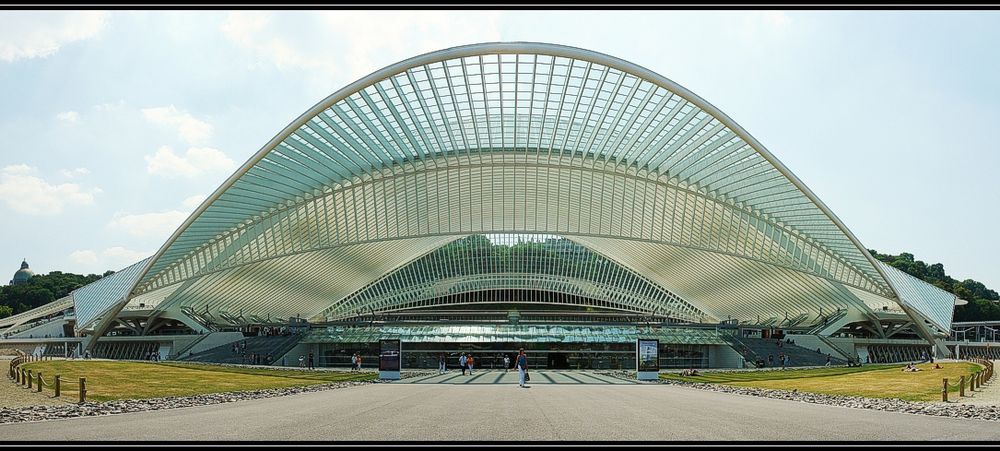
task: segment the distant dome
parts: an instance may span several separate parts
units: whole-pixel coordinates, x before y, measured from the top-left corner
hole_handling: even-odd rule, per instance
[[[26,261],[22,261],[20,269],[15,273],[12,281],[11,282],[12,285],[27,283],[34,274]]]

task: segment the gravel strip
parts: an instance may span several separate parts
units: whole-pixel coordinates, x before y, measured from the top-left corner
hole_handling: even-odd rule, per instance
[[[1000,421],[1000,405],[980,405],[955,403],[907,401],[891,398],[873,398],[823,394],[783,390],[733,386],[718,384],[679,381],[667,379],[656,381],[636,381],[635,374],[623,371],[599,373],[609,376],[641,383],[675,385],[704,390],[733,394],[753,396],[854,408],[906,413],[995,421]],[[949,394],[956,399],[958,394]]]
[[[12,357],[0,357],[0,368],[3,372],[0,381],[0,409],[22,408],[22,407],[43,405],[58,406],[66,405],[65,402],[52,396],[52,389],[47,387],[43,389],[43,393],[38,393],[18,384],[9,378],[7,374]],[[48,382],[51,382],[51,376]]]

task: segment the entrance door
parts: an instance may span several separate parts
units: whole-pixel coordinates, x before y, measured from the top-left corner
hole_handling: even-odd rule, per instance
[[[547,368],[552,369],[569,369],[567,354],[563,353],[548,353],[548,361]]]

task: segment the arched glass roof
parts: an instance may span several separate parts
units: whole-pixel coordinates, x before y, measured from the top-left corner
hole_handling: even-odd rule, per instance
[[[871,315],[872,302],[898,302],[894,287],[858,240],[796,177],[748,133],[715,107],[669,79],[627,61],[579,48],[534,43],[491,43],[458,47],[418,56],[379,70],[326,98],[279,133],[202,204],[145,266],[131,292],[132,299],[154,297],[163,290],[173,290],[159,299],[159,308],[206,307],[220,311],[253,308],[260,314],[313,316],[320,313],[393,270],[457,238],[486,233],[561,235],[629,268],[700,311],[717,318],[803,315],[816,317],[841,307]]]

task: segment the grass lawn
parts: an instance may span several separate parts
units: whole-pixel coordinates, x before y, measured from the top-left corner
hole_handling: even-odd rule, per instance
[[[230,367],[199,364],[106,361],[75,361],[56,360],[29,363],[22,366],[36,373],[41,370],[44,379],[50,383],[56,374],[61,376],[63,396],[71,400],[76,399],[79,376],[87,379],[87,401],[105,401],[119,399],[136,399],[172,396],[187,396],[200,394],[289,387],[320,384],[330,382],[376,379],[376,375],[372,373],[325,372],[311,372]],[[46,387],[45,392],[51,393],[51,389]]]
[[[940,363],[942,369],[933,369],[934,364],[928,363],[915,365],[923,371],[915,372],[901,372],[902,365],[871,365],[852,368],[840,367],[800,370],[757,371],[733,373],[708,373],[704,376],[686,377],[664,373],[660,378],[699,382],[716,383],[736,386],[791,390],[826,394],[900,399],[914,401],[940,401],[943,378],[949,378],[950,392],[958,393],[957,384],[961,375],[968,376],[983,369],[979,365],[967,362]]]

